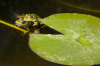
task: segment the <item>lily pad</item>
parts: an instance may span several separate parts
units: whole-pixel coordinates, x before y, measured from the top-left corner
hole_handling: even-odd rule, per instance
[[[95,17],[90,15],[81,14],[73,13],[60,13],[62,14],[58,14],[52,15],[43,19],[41,19],[41,23],[42,22],[52,28],[66,35],[60,35],[60,34],[58,35],[54,34],[56,35],[48,34],[30,34],[29,45],[32,50],[33,51],[38,55],[43,58],[49,61],[54,62],[59,64],[68,65],[87,65],[100,64],[100,26],[99,28],[100,24],[100,18]]]

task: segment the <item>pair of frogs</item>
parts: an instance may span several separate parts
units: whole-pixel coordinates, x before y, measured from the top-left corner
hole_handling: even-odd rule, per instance
[[[40,17],[38,15],[34,14],[26,14],[26,15],[19,17],[19,19],[15,21],[16,26],[25,28],[26,29],[30,32],[29,26],[30,27],[34,27],[34,33],[40,33],[40,29],[38,28],[39,26],[40,20],[39,22]]]

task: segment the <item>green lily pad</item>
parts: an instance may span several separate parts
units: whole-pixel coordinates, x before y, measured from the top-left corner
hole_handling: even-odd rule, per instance
[[[100,24],[100,19],[96,17],[89,15],[80,14],[72,13],[73,14],[67,13],[61,13],[63,14],[58,14],[52,15],[46,18],[42,19],[41,18],[41,22],[62,33],[66,35],[60,35],[60,34],[55,35],[49,34],[30,34],[29,45],[32,50],[33,51],[38,55],[43,58],[49,61],[54,62],[59,64],[68,65],[87,65],[100,64],[100,26],[99,28]]]

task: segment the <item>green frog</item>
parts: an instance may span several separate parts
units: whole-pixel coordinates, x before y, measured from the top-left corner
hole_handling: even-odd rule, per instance
[[[16,19],[15,24],[19,27],[28,27],[29,25],[29,23],[28,22],[23,20],[23,18],[21,18],[17,20]]]
[[[40,17],[38,15],[34,14],[26,14],[24,17],[20,18],[19,19],[15,21],[15,23],[18,27],[22,27],[27,28],[28,32],[29,30],[30,32],[29,27],[34,27],[34,31],[35,33],[40,33],[39,29],[37,28],[38,26],[39,21]],[[38,31],[39,32],[37,32],[37,31]]]
[[[24,21],[27,21],[30,25],[35,26],[37,26],[40,18],[38,15],[34,14],[26,14],[24,18]],[[32,24],[33,23],[35,24]]]
[[[37,15],[35,14],[34,14],[26,14],[24,18],[25,21],[35,21],[39,19],[41,18]]]

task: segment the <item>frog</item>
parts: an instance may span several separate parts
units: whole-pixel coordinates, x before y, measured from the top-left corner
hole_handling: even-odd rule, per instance
[[[40,18],[38,15],[34,14],[26,14],[24,18],[24,20],[30,23],[32,23],[29,25],[36,26],[37,26]],[[35,24],[32,25],[33,22]]]
[[[16,26],[21,27],[28,27],[29,26],[28,22],[23,20],[23,18],[21,18],[15,21]]]
[[[29,27],[28,29],[29,23],[28,22],[23,20],[23,18],[21,18],[15,21],[15,26],[22,27],[26,29],[27,29],[28,32],[30,32]]]
[[[26,14],[24,18],[25,21],[34,21],[40,19],[40,17],[38,15],[34,14]]]
[[[28,31],[30,32],[29,26],[30,28],[31,26],[34,27],[34,31],[35,33],[40,33],[39,29],[37,28],[38,26],[38,21],[39,23],[38,19],[40,18],[38,15],[34,14],[26,14],[25,17],[21,18],[19,18],[19,19],[15,21],[15,23],[18,27],[22,27],[27,28]],[[39,32],[37,32],[37,31],[38,31]]]

